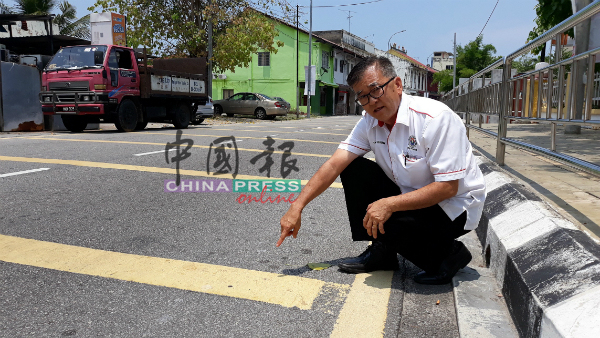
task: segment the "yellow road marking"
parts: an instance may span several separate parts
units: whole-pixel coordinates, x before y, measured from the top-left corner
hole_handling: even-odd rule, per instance
[[[305,310],[311,309],[314,301],[324,286],[347,290],[350,286],[301,277],[186,261],[114,252],[10,236],[0,235],[0,260],[7,262],[68,272],[173,288],[275,304],[290,308],[295,307]]]
[[[152,167],[99,162],[72,160],[50,159],[4,156],[0,156],[0,161],[10,161],[21,162],[38,163],[55,164],[97,168],[110,169],[126,170],[144,172],[160,173],[174,175],[176,174],[176,169],[156,167]],[[215,175],[201,171],[180,169],[180,174],[186,176],[210,177],[216,179],[233,179],[232,174],[220,175]],[[237,174],[235,179],[245,179],[249,180],[264,179],[268,179],[267,177],[259,176]],[[333,182],[329,187],[336,188],[343,188],[342,183]],[[309,180],[301,180],[301,185],[306,185]],[[270,178],[274,180],[280,178]]]
[[[348,136],[348,134],[341,134],[325,133],[321,133],[306,131],[291,132],[281,131],[276,131],[279,133],[301,133],[310,134],[329,135]],[[265,131],[257,130],[251,130],[235,129],[215,128],[211,128],[211,130],[227,130],[242,131],[255,132],[259,132],[263,133]],[[297,128],[300,129],[302,128]]]
[[[295,139],[282,138],[274,137],[270,137],[275,140],[294,141],[305,142],[335,144],[339,146],[340,142],[320,141],[315,140]],[[181,136],[188,136],[209,137],[229,137],[232,135],[218,135],[198,134],[186,133]],[[135,135],[168,135],[175,136],[175,133],[164,133],[153,132],[149,133],[139,133]],[[253,137],[239,136],[235,136],[236,139],[256,139],[265,140],[267,137]],[[269,131],[275,133],[278,131]]]
[[[39,137],[25,137],[22,139],[38,139],[45,140],[62,141],[81,142],[104,143],[129,144],[158,145],[165,147],[165,143],[146,142],[128,141],[101,140],[75,139],[68,139],[52,137],[41,136]],[[330,155],[305,153],[293,152],[292,155],[296,155],[313,157],[317,157],[328,158],[332,156]],[[260,152],[264,152],[265,150],[258,149],[238,148],[237,147],[238,151]],[[191,146],[195,148],[210,149],[210,146],[194,145]],[[278,154],[284,154],[284,151],[273,151],[269,153]]]
[[[391,284],[393,275],[393,271],[377,271],[369,274],[358,274],[355,279],[337,320],[332,333],[330,337],[338,338],[355,337],[383,337],[387,313],[388,304],[391,291]]]

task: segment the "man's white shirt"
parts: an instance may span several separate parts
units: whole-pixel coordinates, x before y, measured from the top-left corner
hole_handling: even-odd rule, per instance
[[[402,193],[407,193],[423,187],[433,182],[459,180],[458,195],[438,203],[452,221],[466,210],[467,220],[464,230],[476,229],[481,216],[486,195],[484,178],[477,164],[462,121],[451,109],[441,102],[421,97],[414,97],[403,93],[395,124],[390,132],[384,124],[363,111],[363,115],[346,140],[339,145],[340,148],[361,156],[372,150],[375,156],[376,163],[381,167],[388,177],[400,187]]]

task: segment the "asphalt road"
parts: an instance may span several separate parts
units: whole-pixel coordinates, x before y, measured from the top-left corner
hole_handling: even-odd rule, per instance
[[[400,271],[356,275],[341,273],[335,265],[341,260],[360,254],[368,244],[351,242],[343,192],[338,182],[310,204],[303,213],[303,226],[297,239],[287,239],[279,249],[274,246],[279,237],[279,220],[290,204],[286,203],[238,203],[239,192],[165,193],[164,181],[176,179],[176,164],[165,162],[165,144],[175,142],[177,130],[167,124],[151,124],[147,130],[123,134],[104,124],[101,130],[76,134],[68,132],[0,133],[0,337],[94,336],[113,337],[412,337],[459,337],[451,285],[425,287],[411,282],[418,269],[401,259]],[[267,135],[274,141],[270,178],[282,178],[281,165],[283,153],[277,147],[286,142],[294,142],[287,160],[297,160],[287,179],[308,180],[350,131],[360,117],[352,116],[290,121],[258,121],[251,119],[209,120],[204,124],[183,130],[182,139],[193,140],[189,158],[180,161],[181,180],[208,180],[232,176],[214,176],[215,146],[210,144],[220,137],[235,136],[238,153],[238,178],[267,178],[267,171],[261,171],[266,155],[251,164],[251,160],[264,152]],[[309,270],[307,263],[327,263],[333,266],[324,270]],[[236,153],[226,148],[233,169]]]

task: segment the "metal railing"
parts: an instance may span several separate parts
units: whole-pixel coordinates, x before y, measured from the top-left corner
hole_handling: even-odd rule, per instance
[[[600,177],[600,166],[576,158],[556,151],[556,123],[566,124],[587,125],[600,124],[600,120],[592,119],[591,110],[600,103],[600,74],[594,72],[596,60],[600,60],[600,48],[578,53],[567,59],[561,60],[562,52],[561,37],[564,32],[600,12],[600,0],[597,0],[537,38],[477,73],[444,95],[441,100],[456,112],[464,115],[467,132],[471,129],[497,137],[496,162],[504,166],[506,145],[523,148],[538,154],[570,165]],[[548,149],[518,141],[507,137],[507,125],[510,120],[542,121],[551,124],[551,147]],[[515,76],[512,61],[553,39],[556,41],[554,63],[539,69]],[[498,133],[481,128],[482,121],[484,115],[498,117]],[[478,121],[478,127],[471,124],[472,116],[476,116]]]

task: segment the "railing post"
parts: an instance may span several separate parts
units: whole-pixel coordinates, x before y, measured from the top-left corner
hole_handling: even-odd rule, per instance
[[[586,101],[585,112],[583,115],[583,120],[585,121],[591,119],[592,101],[594,86],[595,55],[589,55],[588,60],[587,82],[586,87]]]
[[[551,149],[552,151],[556,151],[556,124],[555,122],[551,122]]]
[[[507,121],[505,118],[505,116],[508,111],[508,104],[509,86],[511,62],[513,60],[508,60],[504,57],[503,68],[503,73],[501,85],[501,91],[502,95],[500,105],[501,105],[499,115],[498,125],[497,140],[496,161],[499,165],[503,166],[505,161],[505,145],[501,140],[506,137]]]

